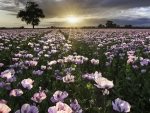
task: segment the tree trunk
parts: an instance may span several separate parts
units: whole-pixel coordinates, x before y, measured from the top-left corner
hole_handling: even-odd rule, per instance
[[[33,25],[33,30],[34,28],[34,23]]]

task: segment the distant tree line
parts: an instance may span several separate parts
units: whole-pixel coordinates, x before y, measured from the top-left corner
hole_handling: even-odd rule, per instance
[[[118,25],[112,21],[110,20],[108,20],[105,25],[101,24],[98,25],[98,28],[120,28],[120,25]],[[130,25],[125,25],[124,28],[132,28],[132,25],[128,24]]]

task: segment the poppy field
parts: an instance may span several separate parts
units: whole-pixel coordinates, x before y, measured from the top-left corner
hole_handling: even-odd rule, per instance
[[[150,29],[13,29],[11,30],[0,30],[0,113],[74,113],[117,113],[121,112],[125,113],[129,112],[134,113],[149,113],[150,109],[150,35]]]

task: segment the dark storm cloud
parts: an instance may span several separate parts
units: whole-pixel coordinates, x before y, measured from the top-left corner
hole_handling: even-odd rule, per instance
[[[87,19],[86,18],[85,23],[90,23],[92,25],[99,26],[97,25],[101,24],[105,25],[108,20],[113,21],[113,23],[117,24],[118,25],[122,26],[130,24],[134,26],[150,26],[150,18],[144,18],[130,19],[131,20],[125,19],[112,19],[100,18],[102,19],[94,18],[89,18],[91,19]]]
[[[11,0],[6,0],[4,1],[0,1],[0,10],[8,11],[13,12],[19,11],[17,10],[20,9],[16,6],[19,4],[15,2],[17,1]]]
[[[136,19],[129,20],[127,19],[119,19],[121,20],[117,19],[112,19],[113,22],[120,25],[124,26],[126,24],[130,24],[134,26],[150,26],[150,18],[138,18]]]
[[[97,11],[102,12],[111,10],[112,8],[121,9],[125,9],[139,7],[144,7],[149,6],[150,2],[150,0],[41,0],[43,1],[37,0],[30,0],[39,4],[39,5],[43,10],[48,19],[48,17],[58,17],[63,15],[66,14],[72,13],[81,15],[87,15],[89,12],[95,14],[93,13],[97,13]],[[23,4],[25,7],[27,0],[13,0],[11,1],[15,4],[12,9],[15,9],[16,6],[19,6],[19,4]],[[9,8],[7,7],[3,7],[3,10],[7,10]],[[5,3],[7,4],[4,0],[3,3]],[[9,2],[8,0],[5,1]]]
[[[115,7],[121,9],[135,8],[138,7],[146,7],[150,5],[150,0],[104,0],[102,4],[101,5],[102,7],[115,8]]]

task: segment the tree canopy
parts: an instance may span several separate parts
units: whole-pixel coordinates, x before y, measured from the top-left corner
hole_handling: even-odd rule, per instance
[[[106,27],[109,28],[113,28],[120,27],[120,26],[114,23],[113,22],[113,21],[108,20],[106,23]]]
[[[17,18],[21,18],[21,20],[26,22],[27,24],[31,24],[33,27],[33,29],[35,25],[39,25],[39,21],[40,22],[39,18],[43,18],[46,16],[43,14],[43,10],[39,8],[39,5],[34,2],[27,2],[26,5],[25,10],[20,10],[18,14],[17,13]]]
[[[128,28],[132,28],[132,25],[128,24],[130,25],[126,25],[123,27]]]
[[[99,23],[98,28],[105,28],[105,26],[101,24],[100,25]]]

